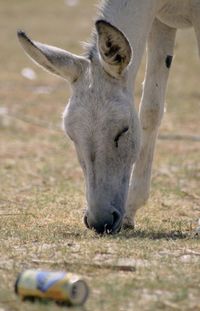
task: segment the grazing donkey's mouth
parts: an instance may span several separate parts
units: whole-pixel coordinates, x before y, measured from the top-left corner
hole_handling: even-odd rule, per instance
[[[116,210],[111,213],[106,215],[100,219],[98,221],[98,218],[96,219],[87,211],[85,215],[84,216],[84,223],[88,229],[91,229],[95,231],[96,233],[101,234],[113,234],[117,233],[121,230],[122,224],[122,216],[120,212]]]

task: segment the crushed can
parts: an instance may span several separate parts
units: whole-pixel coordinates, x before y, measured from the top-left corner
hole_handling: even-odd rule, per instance
[[[20,273],[15,283],[15,290],[16,294],[20,296],[22,300],[29,300],[34,301],[35,299],[39,299],[52,300],[56,302],[61,304],[72,305],[83,305],[86,301],[88,297],[89,291],[87,284],[79,275],[71,273],[65,272],[55,272],[36,270],[25,270],[24,272]]]

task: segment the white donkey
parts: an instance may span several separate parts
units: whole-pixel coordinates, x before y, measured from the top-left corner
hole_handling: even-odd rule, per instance
[[[93,228],[99,233],[115,233],[119,231],[123,223],[129,226],[134,226],[134,217],[137,209],[147,201],[149,193],[152,163],[157,132],[163,115],[167,80],[172,59],[176,29],[193,26],[195,30],[199,49],[200,49],[200,0],[106,0],[102,5],[94,29],[91,42],[84,57],[77,56],[66,51],[30,40],[23,31],[19,31],[18,36],[21,43],[28,55],[39,64],[51,72],[71,82],[73,93],[64,113],[64,127],[66,132],[74,142],[78,157],[83,170],[86,186],[86,194],[88,206],[84,219],[87,228]],[[138,117],[134,104],[134,82],[146,44],[148,49],[147,66],[143,94]]]

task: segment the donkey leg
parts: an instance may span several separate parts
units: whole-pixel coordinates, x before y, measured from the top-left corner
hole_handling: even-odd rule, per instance
[[[140,154],[132,173],[124,223],[125,226],[134,226],[134,217],[137,209],[145,204],[149,196],[152,163],[153,159],[155,144],[158,130],[163,114],[164,108],[165,94],[169,70],[171,64],[173,52],[176,30],[165,25],[156,19],[153,24],[148,41],[148,49],[147,64],[144,87],[139,113],[140,117],[142,132],[142,144]]]
[[[197,8],[199,9],[194,8],[196,9],[194,13],[193,14],[193,23],[194,27],[197,40],[198,47],[199,53],[199,58],[200,56],[200,7]]]

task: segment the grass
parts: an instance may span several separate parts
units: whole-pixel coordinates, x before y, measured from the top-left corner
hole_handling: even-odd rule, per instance
[[[39,268],[61,270],[66,269],[83,275],[92,289],[84,310],[126,311],[131,310],[200,310],[200,246],[199,239],[194,232],[200,213],[200,193],[199,189],[200,173],[199,155],[200,143],[189,141],[173,141],[159,140],[154,163],[151,197],[148,204],[138,212],[136,231],[122,231],[119,235],[99,237],[85,228],[82,222],[82,216],[85,204],[84,183],[82,174],[76,158],[73,146],[59,128],[60,118],[71,89],[65,82],[47,74],[30,62],[23,53],[16,39],[16,29],[23,28],[37,40],[62,47],[81,54],[82,49],[78,42],[87,40],[95,13],[94,0],[81,1],[77,7],[67,7],[63,1],[41,0],[39,4],[34,1],[13,0],[11,5],[7,0],[2,0],[0,16],[1,37],[0,106],[6,108],[10,116],[0,116],[0,253],[0,310],[30,311],[63,310],[53,304],[47,305],[23,303],[14,295],[13,285],[17,275],[22,270],[28,268]],[[199,64],[194,36],[190,29],[178,33],[175,51],[175,58],[170,78],[167,100],[168,106],[160,131],[163,134],[198,134],[200,113],[200,95],[198,87],[199,75]],[[36,73],[37,79],[31,82],[20,75],[21,71],[25,67],[31,67]],[[141,93],[141,86],[144,70],[144,61],[137,80],[136,97],[138,103]],[[37,92],[41,86],[48,87],[49,94]]]

